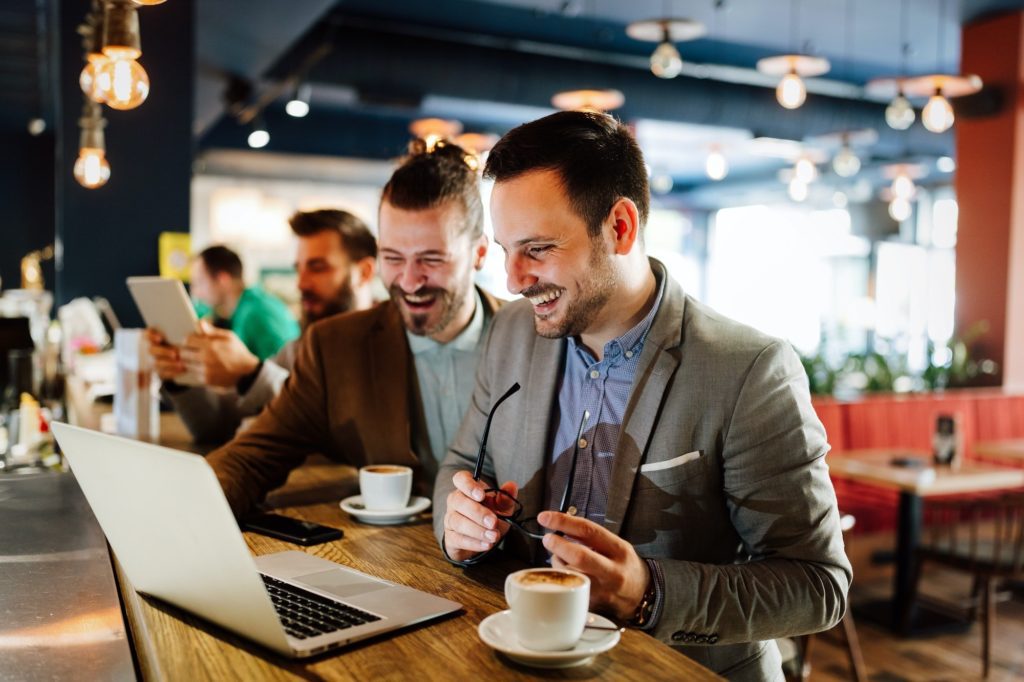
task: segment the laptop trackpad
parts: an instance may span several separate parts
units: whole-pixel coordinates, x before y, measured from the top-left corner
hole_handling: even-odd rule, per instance
[[[391,587],[388,583],[370,579],[344,570],[334,569],[319,572],[291,578],[296,582],[330,593],[341,598],[349,598],[366,594]]]

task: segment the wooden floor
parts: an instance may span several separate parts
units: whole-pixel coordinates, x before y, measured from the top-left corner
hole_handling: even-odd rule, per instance
[[[967,634],[941,635],[924,638],[901,639],[862,620],[856,622],[870,681],[875,682],[896,682],[911,681],[952,682],[981,679],[981,628],[976,623]],[[990,680],[997,682],[1024,680],[1024,597],[1019,592],[1015,598],[998,604],[993,651],[994,661]],[[889,534],[850,536],[847,547],[855,572],[852,600],[856,601],[889,595],[891,587],[892,567],[872,564],[871,556],[875,551],[894,547],[894,538]],[[816,638],[811,655],[812,681],[851,680],[844,646],[839,630]],[[928,566],[921,588],[924,593],[945,599],[967,597],[971,580],[963,574]]]

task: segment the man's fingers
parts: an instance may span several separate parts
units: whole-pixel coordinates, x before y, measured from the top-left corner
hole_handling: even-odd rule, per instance
[[[543,545],[552,555],[552,560],[559,559],[562,563],[589,576],[595,576],[604,574],[612,569],[611,563],[607,558],[585,546],[553,534],[548,534],[544,536]]]
[[[538,515],[538,523],[542,526],[554,531],[558,531],[570,537],[604,555],[615,558],[621,554],[619,542],[619,538],[606,529],[587,519],[557,512],[544,511]]]
[[[484,482],[474,480],[469,471],[457,471],[452,478],[454,486],[467,497],[481,503],[484,499],[487,486]]]
[[[484,528],[470,519],[457,512],[449,510],[445,520],[445,527],[449,530],[454,531],[460,534],[480,541],[484,541],[493,543],[499,539],[499,534],[496,530]]]
[[[498,523],[497,517],[491,510],[468,497],[460,491],[454,491],[448,495],[447,506],[448,511],[460,514],[482,528],[493,529],[497,527]]]
[[[482,541],[450,530],[445,532],[445,547],[451,555],[456,550],[463,550],[476,553],[490,549],[492,543]]]

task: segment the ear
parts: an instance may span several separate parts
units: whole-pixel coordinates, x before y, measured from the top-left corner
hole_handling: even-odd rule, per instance
[[[615,202],[609,214],[608,220],[610,236],[614,243],[614,253],[618,255],[625,255],[631,252],[634,246],[638,242],[640,233],[640,224],[639,215],[635,204],[630,199],[623,197]]]
[[[473,265],[474,269],[479,271],[483,267],[488,249],[489,243],[488,238],[484,233],[475,244],[473,248],[473,256],[474,260]]]
[[[369,256],[357,261],[352,269],[354,284],[358,285],[362,285],[370,282],[376,274],[377,266],[377,262],[375,258]]]

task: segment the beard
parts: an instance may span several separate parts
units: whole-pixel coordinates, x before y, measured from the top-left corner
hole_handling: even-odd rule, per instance
[[[467,291],[457,292],[438,287],[422,287],[409,295],[418,296],[435,296],[435,301],[430,311],[420,313],[409,309],[404,299],[406,293],[397,284],[393,284],[389,289],[390,296],[399,310],[406,328],[412,333],[419,336],[432,336],[439,333],[451,324],[465,302]]]
[[[591,251],[587,270],[588,278],[577,285],[578,292],[572,300],[568,302],[561,320],[550,320],[534,314],[535,330],[540,337],[552,339],[581,335],[588,329],[614,293],[616,281],[610,258],[601,248],[600,240],[596,239],[591,241]],[[529,298],[560,290],[565,297],[565,288],[556,285],[538,283],[521,292],[523,296]]]
[[[315,312],[303,310],[301,324],[303,330],[314,323],[323,319],[352,310],[354,306],[354,292],[350,283],[347,278],[335,296],[330,299],[323,299],[311,293],[302,293],[302,301],[321,302],[321,307],[319,311]]]

